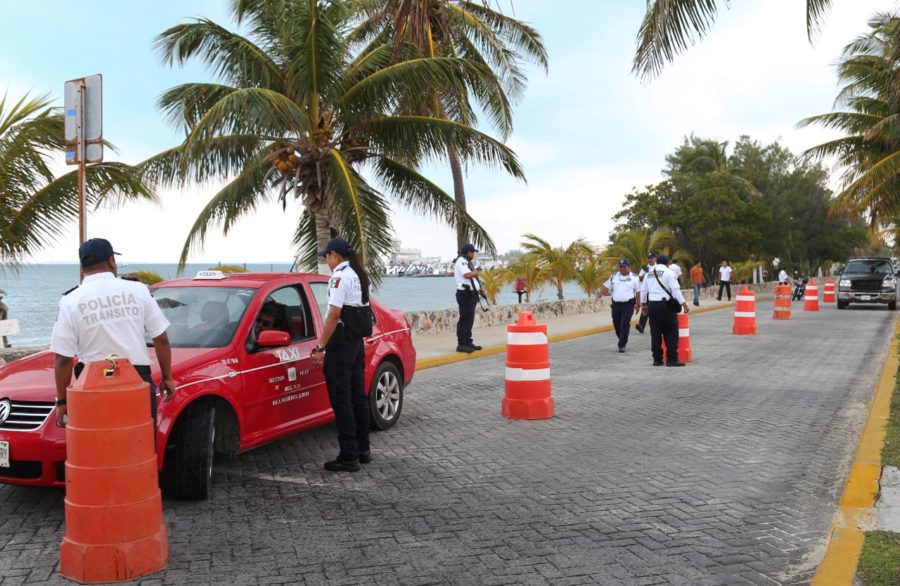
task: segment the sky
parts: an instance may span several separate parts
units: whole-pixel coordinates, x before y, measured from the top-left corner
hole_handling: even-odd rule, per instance
[[[467,166],[466,187],[469,213],[491,233],[500,252],[517,248],[523,233],[532,232],[559,246],[582,237],[595,244],[605,244],[627,192],[659,181],[666,157],[690,134],[732,143],[745,134],[764,143],[778,141],[798,153],[833,136],[821,128],[796,129],[798,120],[831,110],[837,89],[834,66],[844,45],[863,32],[872,13],[897,9],[897,0],[837,0],[812,45],[806,38],[804,0],[758,0],[720,4],[720,14],[709,35],[646,84],[630,73],[635,39],[646,2],[637,0],[499,0],[503,10],[539,29],[550,55],[550,73],[530,66],[528,89],[515,107],[515,130],[507,141],[523,162],[528,183],[512,179],[496,169]],[[119,149],[106,159],[136,163],[182,141],[178,130],[167,123],[155,105],[160,94],[179,83],[214,80],[199,62],[176,69],[163,64],[153,49],[153,39],[167,28],[201,16],[234,29],[226,0],[44,1],[39,9],[22,0],[0,0],[0,90],[12,97],[49,92],[60,106],[65,81],[97,73],[103,74],[104,136]],[[91,210],[88,220],[88,236],[109,238],[128,262],[176,262],[195,217],[219,186],[199,185],[161,193],[161,205],[135,203],[124,208]],[[192,251],[190,262],[285,262],[293,258],[290,240],[301,207],[272,206],[240,221],[226,237],[213,228],[202,250]],[[396,238],[427,256],[453,258],[456,246],[451,228],[397,207],[392,218]],[[77,230],[74,222],[59,239],[31,258],[30,263],[76,261]],[[426,175],[452,193],[449,167],[438,161],[425,168]]]

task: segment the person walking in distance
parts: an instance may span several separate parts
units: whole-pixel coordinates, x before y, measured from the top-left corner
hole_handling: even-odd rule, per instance
[[[648,271],[653,269],[657,262],[657,256],[655,252],[649,252],[647,262],[642,268],[638,276],[642,284]],[[640,313],[639,321],[635,328],[639,333],[643,334],[645,330],[648,319],[648,315],[644,313]]]
[[[668,260],[667,255],[659,255],[657,264],[649,270],[641,285],[641,312],[648,315],[651,331],[651,348],[654,366],[663,366],[662,342],[664,338],[666,346],[666,366],[673,367],[685,366],[685,363],[678,360],[678,346],[679,338],[677,312],[670,308],[668,301],[674,298],[686,314],[690,310],[679,288],[673,273],[667,268]]]
[[[693,303],[696,307],[700,305],[699,300],[700,290],[705,281],[701,260],[697,262],[690,270],[690,277],[693,290]]]
[[[680,286],[681,281],[682,271],[681,267],[673,260],[670,260],[668,268],[671,270]]]
[[[171,368],[171,349],[166,331],[170,324],[144,284],[116,278],[117,266],[112,245],[105,239],[97,238],[86,241],[78,250],[84,277],[81,285],[66,292],[59,303],[56,321],[52,331],[49,350],[55,354],[54,371],[57,395],[56,404],[57,424],[65,426],[67,412],[66,394],[73,375],[79,377],[86,363],[103,360],[110,355],[128,359],[142,379],[149,384],[151,413],[155,426],[157,407],[156,388],[151,373],[151,359],[147,348],[146,335],[152,339],[160,372],[159,388],[168,401],[176,391]],[[73,363],[76,355],[79,360],[78,364]]]
[[[631,319],[634,313],[640,306],[640,279],[630,271],[630,264],[628,259],[619,259],[619,271],[613,274],[603,285],[598,295],[598,301],[608,292],[612,297],[612,318],[614,327],[618,340],[618,349],[620,353],[624,353],[629,337]]]
[[[328,285],[328,309],[317,345],[311,353],[312,363],[323,368],[329,399],[334,413],[338,431],[339,455],[323,465],[326,470],[334,472],[357,472],[362,465],[372,461],[369,436],[369,401],[364,388],[365,352],[363,338],[372,334],[372,316],[369,304],[369,278],[358,257],[347,241],[341,238],[333,238],[317,256],[324,257],[332,273]]]
[[[4,291],[0,290],[0,321],[8,319],[8,308],[2,300],[5,293]],[[9,348],[10,346],[5,335],[0,338],[0,348]]]
[[[789,283],[789,279],[788,274],[784,268],[783,268],[779,271],[779,275],[778,278],[779,284],[785,285]]]
[[[722,265],[719,269],[719,288],[717,296],[717,300],[721,301],[723,290],[727,291],[727,297],[730,302],[731,298],[731,290],[730,286],[732,271],[733,270],[728,260],[723,260]]]
[[[473,262],[478,251],[472,243],[466,243],[460,250],[459,255],[454,262],[454,272],[456,287],[456,298],[459,309],[459,318],[457,326],[457,352],[470,353],[483,349],[479,346],[474,344],[472,336],[472,330],[478,299],[480,284],[478,277],[479,271],[474,267]]]

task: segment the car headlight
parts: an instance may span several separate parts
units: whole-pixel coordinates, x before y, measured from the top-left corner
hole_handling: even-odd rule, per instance
[[[892,276],[888,276],[884,278],[883,283],[883,287],[888,288],[894,288],[896,284],[895,278]]]
[[[851,281],[848,279],[841,279],[839,282],[839,286],[842,287],[851,287]]]

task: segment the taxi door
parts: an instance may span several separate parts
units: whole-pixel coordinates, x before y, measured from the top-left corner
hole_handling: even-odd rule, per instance
[[[251,442],[282,434],[289,430],[310,424],[329,415],[330,407],[322,367],[313,366],[310,355],[317,342],[315,325],[311,318],[309,305],[300,287],[291,285],[277,289],[267,296],[257,313],[248,336],[248,360],[244,372],[244,405]],[[291,345],[279,348],[256,348],[254,328],[273,328],[291,333]]]

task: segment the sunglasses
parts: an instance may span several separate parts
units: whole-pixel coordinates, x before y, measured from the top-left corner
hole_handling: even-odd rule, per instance
[[[274,325],[274,320],[268,319],[262,317],[258,317],[255,322],[265,327],[273,327]]]

